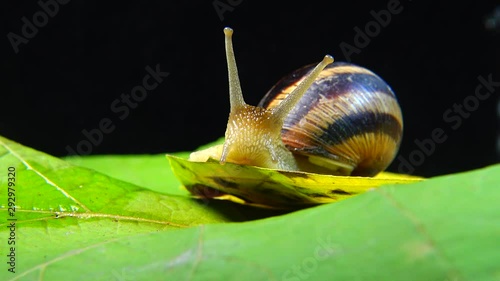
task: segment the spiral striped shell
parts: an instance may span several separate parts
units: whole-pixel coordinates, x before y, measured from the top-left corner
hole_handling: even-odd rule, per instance
[[[344,175],[372,176],[386,169],[395,157],[400,145],[403,129],[403,120],[401,110],[395,95],[388,84],[374,73],[367,69],[353,64],[339,62],[335,62],[324,69],[291,112],[286,117],[281,133],[283,142],[301,161],[303,170],[318,173],[330,173]],[[276,85],[271,88],[261,101],[259,106],[270,109],[276,107],[315,66],[309,65],[294,72],[280,80]]]

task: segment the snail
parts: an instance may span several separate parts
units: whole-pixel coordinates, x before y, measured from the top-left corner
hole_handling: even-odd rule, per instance
[[[232,201],[236,203],[268,208],[294,208],[339,201],[386,184],[402,184],[421,181],[421,178],[384,172],[398,152],[403,130],[402,113],[395,95],[387,83],[370,70],[350,63],[334,62],[332,56],[326,55],[321,62],[303,67],[282,78],[270,89],[257,106],[252,106],[245,103],[241,90],[232,43],[233,29],[225,28],[225,44],[229,78],[230,112],[223,144],[217,145],[192,153],[188,159],[167,154],[172,170],[182,185],[197,199],[216,199]]]
[[[226,56],[228,67],[230,102],[230,111],[224,143],[191,154],[189,161],[206,161],[210,158],[219,160],[221,164],[228,162],[244,165],[250,165],[273,169],[289,171],[301,171],[322,174],[360,176],[373,176],[386,169],[395,157],[400,145],[403,128],[402,113],[395,95],[389,85],[372,71],[350,63],[338,62],[333,63],[333,57],[327,54],[319,64],[302,67],[285,77],[272,87],[256,107],[244,103],[232,43],[233,29],[224,28]]]

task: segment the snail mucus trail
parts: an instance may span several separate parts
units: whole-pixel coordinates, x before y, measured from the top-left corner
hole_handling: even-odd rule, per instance
[[[224,143],[190,154],[190,160],[204,162],[211,158],[219,160],[221,164],[227,162],[290,171],[302,171],[326,174],[372,176],[383,170],[392,162],[399,147],[402,131],[402,115],[392,90],[385,82],[369,70],[354,65],[342,63],[334,65],[332,56],[326,55],[320,63],[309,69],[290,89],[274,89],[279,83],[271,89],[258,106],[252,106],[245,103],[243,98],[231,39],[233,30],[228,27],[224,28],[226,56],[228,68],[230,101],[230,113]],[[311,106],[299,103],[313,83],[317,84],[316,79],[329,79],[331,88],[341,82],[330,79],[336,75],[340,77],[347,72],[351,74],[342,83],[351,83],[358,73],[363,79],[361,86],[353,82],[354,87],[349,95],[340,97],[341,108],[332,109],[331,99],[325,108],[321,109],[321,101],[317,105],[320,110],[312,110],[295,123],[306,125],[301,127],[289,125],[297,113],[297,104],[304,108]],[[342,114],[360,115],[360,119],[352,119],[352,124],[342,124],[345,128],[336,129],[331,127],[332,122],[337,121]],[[356,96],[359,89],[370,94],[375,93],[375,100],[371,100],[372,96]],[[313,98],[319,100],[326,98],[320,93]],[[337,99],[340,94],[327,94]],[[365,114],[364,110],[373,111],[377,113]],[[307,138],[303,140],[290,139],[295,137]],[[362,104],[361,108],[354,108],[352,104],[357,105]],[[324,135],[335,141],[322,139]]]

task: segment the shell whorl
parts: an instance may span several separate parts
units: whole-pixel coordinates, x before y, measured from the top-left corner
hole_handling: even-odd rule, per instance
[[[368,69],[350,63],[335,62],[324,69],[285,120],[281,133],[283,142],[293,153],[307,157],[313,155],[339,164],[344,167],[337,173],[355,175],[372,176],[385,169],[392,162],[399,148],[403,130],[403,120],[401,111],[395,95],[386,82]],[[276,107],[296,86],[314,66],[310,65],[297,70],[279,81],[276,85],[271,88],[258,105],[268,109]]]

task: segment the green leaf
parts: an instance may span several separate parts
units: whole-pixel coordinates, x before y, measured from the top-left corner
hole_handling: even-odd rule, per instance
[[[78,251],[86,247],[127,236],[188,227],[201,224],[217,223],[255,219],[255,214],[246,215],[244,209],[235,210],[234,206],[224,202],[204,202],[187,197],[162,194],[130,183],[118,180],[90,169],[76,166],[54,157],[36,151],[4,138],[0,137],[0,184],[1,188],[0,199],[0,237],[6,237],[0,245],[0,251],[3,257],[13,245],[21,263],[16,272],[24,272],[52,259],[57,259],[69,252]],[[15,244],[8,244],[11,223],[15,223]],[[0,273],[0,280],[4,280],[8,271],[3,269]],[[9,182],[16,184],[8,191]],[[9,202],[16,204],[9,207]],[[5,257],[1,264],[7,262]],[[9,176],[9,170],[13,171]]]
[[[7,166],[16,168],[16,196],[20,200],[16,200],[18,219],[31,218],[49,218],[70,216],[88,218],[104,217],[116,220],[122,218],[134,221],[149,221],[155,224],[159,224],[161,229],[167,226],[184,227],[195,224],[225,221],[224,217],[214,212],[202,204],[193,204],[195,201],[185,197],[175,196],[168,196],[125,182],[110,177],[90,169],[78,167],[54,157],[36,151],[0,137],[0,153],[4,170],[1,180],[2,186],[7,186]],[[1,193],[0,198],[2,203],[7,202],[6,193]],[[6,212],[6,208],[2,208],[2,212]]]
[[[68,162],[79,166],[89,168],[118,179],[151,189],[152,190],[168,194],[189,196],[189,192],[182,186],[173,173],[168,167],[169,164],[164,154],[157,154],[155,155],[100,155],[80,157],[74,156],[63,158]],[[190,153],[175,153],[180,157],[187,157]]]
[[[0,250],[4,267],[0,272],[0,280],[479,280],[500,280],[498,240],[500,236],[500,165],[460,174],[438,177],[414,184],[385,186],[335,203],[322,205],[283,215],[249,222],[226,223],[237,219],[229,215],[242,210],[262,211],[226,202],[197,202],[182,196],[168,196],[121,181],[85,168],[76,167],[56,158],[29,149],[5,139],[0,139],[0,185],[3,191],[0,195]],[[6,206],[7,166],[13,166],[17,168],[16,213],[16,273],[7,272],[8,239],[9,235]],[[187,228],[167,223],[191,226]]]
[[[169,163],[164,154],[157,154],[155,155],[91,155],[82,157],[78,156],[70,156],[63,158],[68,162],[83,167],[89,168],[118,179],[132,183],[156,191],[176,195],[189,196],[190,193],[183,187],[174,174],[172,170],[168,168]],[[218,144],[223,143],[224,138],[219,138],[213,142],[199,147],[197,150],[203,149]],[[190,152],[178,152],[170,154],[183,158],[189,158]]]

